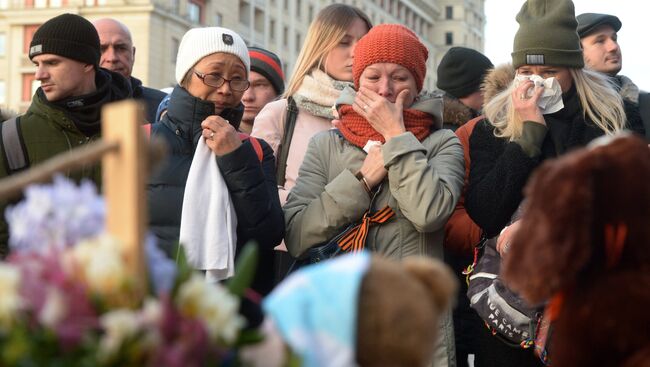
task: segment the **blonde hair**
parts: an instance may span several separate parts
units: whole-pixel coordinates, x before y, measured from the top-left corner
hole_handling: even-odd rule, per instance
[[[592,122],[607,135],[612,135],[624,129],[626,121],[626,116],[622,98],[605,75],[587,69],[577,68],[570,68],[569,71],[572,77],[583,112],[583,118]],[[511,141],[522,136],[523,122],[513,108],[511,95],[514,88],[514,79],[508,87],[489,101],[484,107],[483,111],[488,120],[495,128],[495,137],[506,138]]]
[[[314,68],[321,68],[324,60],[328,53],[337,46],[340,41],[344,38],[349,27],[356,19],[360,19],[365,22],[369,30],[373,25],[366,14],[359,9],[355,7],[343,4],[332,4],[322,9],[310,25],[303,45],[297,59],[291,78],[283,95],[284,98],[291,96],[299,89],[305,76],[311,72]]]

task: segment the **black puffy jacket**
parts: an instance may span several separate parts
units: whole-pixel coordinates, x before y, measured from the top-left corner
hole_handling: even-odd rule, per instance
[[[263,150],[263,161],[260,161],[249,140],[232,152],[216,159],[230,193],[237,217],[237,255],[242,246],[250,240],[256,240],[260,250],[260,260],[252,288],[264,295],[271,291],[273,280],[273,248],[280,243],[284,235],[284,219],[277,192],[273,151],[265,141],[259,140]],[[162,120],[152,126],[151,139],[159,138],[167,142],[169,155],[166,160],[152,176],[148,185],[149,214],[150,228],[158,239],[160,247],[167,252],[170,257],[175,257],[174,250],[178,242],[184,189],[194,152],[201,137],[201,122],[209,116],[214,114],[214,107],[212,103],[191,96],[184,88],[177,86],[172,93],[167,113]],[[230,116],[228,120],[237,128],[239,120],[234,121]]]

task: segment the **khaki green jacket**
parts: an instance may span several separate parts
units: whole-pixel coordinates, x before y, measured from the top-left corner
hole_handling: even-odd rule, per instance
[[[45,104],[36,93],[29,108],[24,115],[19,117],[20,135],[23,139],[27,152],[27,159],[31,167],[48,159],[57,154],[65,152],[99,138],[99,134],[87,138],[62,111]],[[68,173],[67,176],[78,181],[83,178],[91,179],[98,187],[101,183],[101,172],[98,164],[85,167],[72,173]],[[0,254],[3,258],[7,251],[8,231],[4,215],[0,219]],[[0,179],[9,175],[4,150],[0,150]],[[0,210],[3,214],[8,203],[4,200],[0,200]]]
[[[411,255],[426,255],[441,258],[445,224],[460,196],[464,178],[463,151],[457,138],[451,130],[438,130],[421,142],[408,132],[394,138],[383,146],[382,151],[388,175],[382,184],[373,206],[376,211],[388,205],[395,211],[395,217],[383,224],[371,226],[366,243],[368,249],[398,260]],[[366,156],[364,151],[346,141],[336,130],[319,133],[311,141],[302,165],[296,185],[292,190],[284,207],[287,230],[285,239],[289,252],[295,256],[300,256],[309,248],[327,241],[347,225],[360,219],[370,204],[370,198],[354,174],[359,170]]]
[[[420,143],[410,131],[394,138],[381,147],[388,175],[382,184],[373,206],[376,210],[388,205],[396,212],[396,216],[383,224],[370,226],[366,245],[368,249],[394,259],[400,259],[413,255],[423,255],[441,258],[445,223],[452,213],[461,193],[464,177],[463,149],[453,131],[445,129],[434,132]],[[366,156],[364,151],[346,141],[336,129],[320,133],[312,138],[298,176],[297,183],[292,190],[284,207],[286,227],[285,242],[290,253],[295,256],[303,254],[308,248],[323,243],[340,232],[343,227],[361,218],[370,205],[370,197],[354,174],[359,170]],[[455,367],[456,363],[453,328],[450,311],[441,317],[438,335],[438,343],[432,358],[432,367]]]

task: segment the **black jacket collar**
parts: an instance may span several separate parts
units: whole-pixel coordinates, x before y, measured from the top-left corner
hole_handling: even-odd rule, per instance
[[[193,96],[185,89],[177,85],[173,90],[171,94],[167,112],[162,122],[174,131],[184,140],[191,142],[194,147],[197,143],[202,131],[201,124],[208,116],[215,115],[215,108],[213,103]],[[237,113],[237,119],[230,116],[224,117],[236,128],[238,127],[241,119],[241,113]],[[235,109],[239,112],[243,112],[243,105],[240,103]]]

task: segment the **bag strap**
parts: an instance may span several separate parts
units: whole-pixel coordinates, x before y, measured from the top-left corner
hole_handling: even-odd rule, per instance
[[[256,154],[259,161],[263,163],[263,150],[259,140],[247,134],[243,133],[238,133],[238,135],[242,142],[248,140],[251,144]]]
[[[147,123],[142,125],[143,133],[146,139],[149,139],[151,135],[152,125],[152,123]]]
[[[19,117],[14,117],[3,122],[0,132],[2,136],[1,142],[3,151],[4,151],[5,161],[9,174],[25,169],[29,166],[27,151],[23,140],[21,134],[19,122],[20,121]]]
[[[645,136],[650,139],[650,93],[639,93],[639,108],[642,120],[645,130]]]
[[[289,152],[292,138],[295,128],[296,121],[298,114],[298,109],[295,101],[291,95],[287,99],[287,111],[285,119],[284,132],[278,151],[278,157],[276,177],[277,177],[277,185],[282,187],[285,183],[286,169]]]

